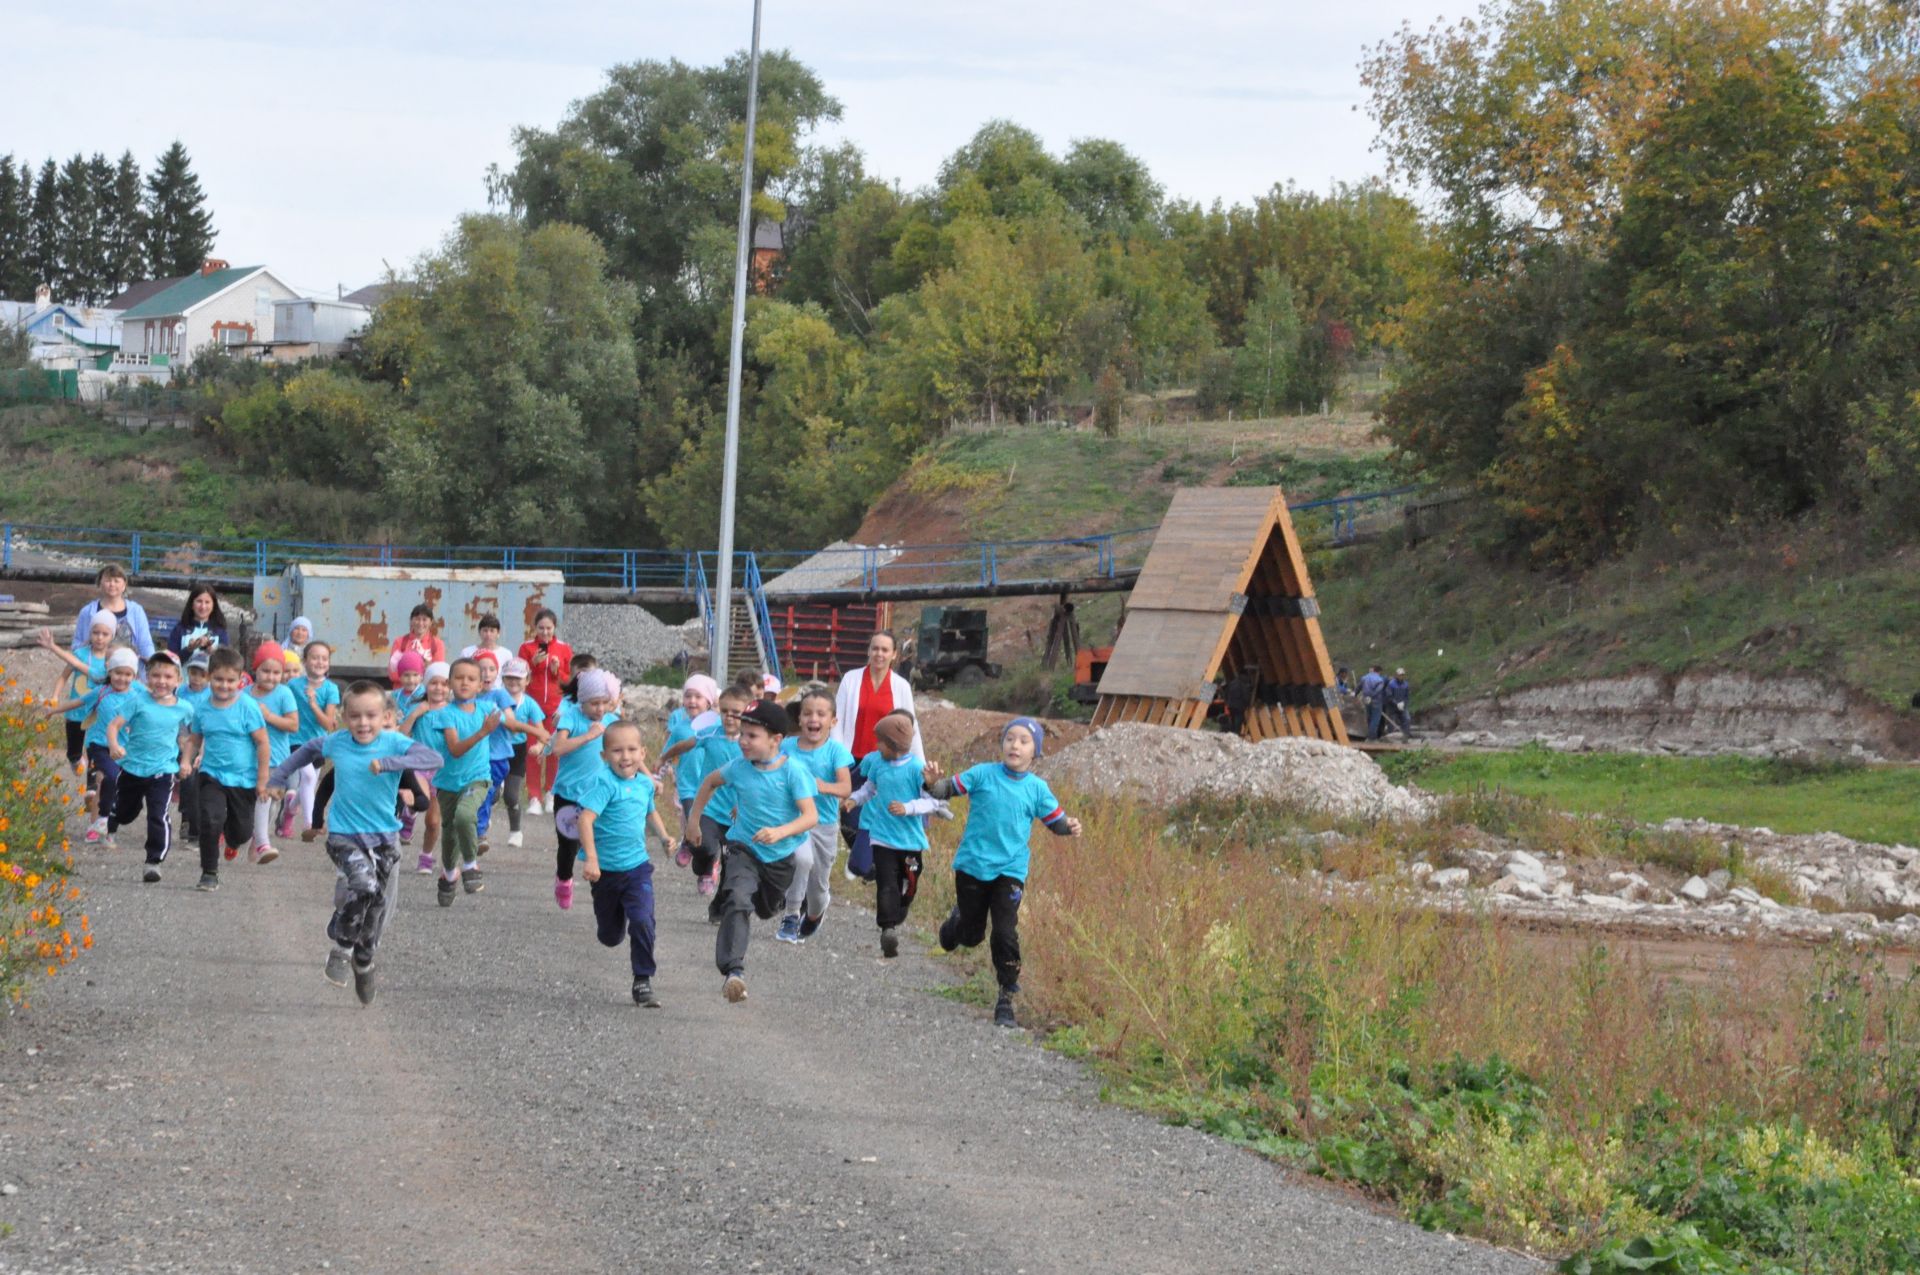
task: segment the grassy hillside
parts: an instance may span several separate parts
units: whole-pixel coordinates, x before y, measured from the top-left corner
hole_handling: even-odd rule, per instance
[[[374,502],[360,494],[293,482],[271,482],[243,476],[207,439],[190,430],[168,430],[137,434],[89,412],[59,407],[14,407],[0,410],[0,520],[133,529],[186,534],[350,540],[365,539],[369,529],[388,522]]]

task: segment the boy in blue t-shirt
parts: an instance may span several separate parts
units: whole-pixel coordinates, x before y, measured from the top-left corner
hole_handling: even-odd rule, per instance
[[[183,669],[185,685],[178,693],[179,700],[193,708],[197,713],[205,707],[209,699],[210,654],[205,650],[197,650],[185,658]],[[199,793],[200,777],[197,771],[183,777],[177,786],[177,798],[181,813],[183,834],[191,842],[199,841]]]
[[[768,920],[780,912],[793,879],[795,851],[818,821],[814,775],[780,751],[789,724],[784,708],[763,699],[740,713],[740,758],[706,776],[696,796],[687,833],[698,847],[706,835],[700,819],[706,806],[723,788],[730,789],[734,806],[719,890],[720,929],[716,941],[716,965],[723,978],[723,994],[730,1003],[746,999],[745,960],[753,916]]]
[[[860,761],[861,787],[849,798],[850,804],[861,807],[860,826],[868,834],[872,848],[876,889],[876,913],[882,956],[891,959],[898,955],[898,928],[904,924],[915,896],[928,842],[922,817],[940,807],[923,792],[926,779],[938,776],[938,767],[912,754],[915,726],[912,714],[896,709],[877,720],[874,730],[878,748]]]
[[[117,797],[109,818],[109,835],[133,821],[145,805],[147,821],[145,882],[159,882],[159,868],[171,851],[170,807],[176,780],[189,772],[181,760],[181,746],[194,715],[194,709],[177,698],[181,669],[171,652],[161,652],[147,661],[147,696],[114,696],[106,731],[108,751],[120,767]]]
[[[326,930],[331,946],[324,973],[330,982],[344,987],[350,963],[357,995],[363,1005],[374,997],[374,955],[398,896],[394,882],[400,824],[396,811],[401,771],[430,769],[441,760],[432,748],[397,732],[381,729],[387,706],[386,694],[374,682],[355,681],[341,703],[346,728],[308,740],[275,766],[267,781],[268,796],[283,797],[291,779],[302,769],[325,761],[333,763],[334,791],[328,810],[327,852],[338,872],[334,911]]]
[[[435,798],[440,813],[441,873],[436,896],[441,907],[452,906],[457,884],[471,895],[485,888],[478,862],[477,813],[488,789],[488,737],[500,723],[500,712],[484,712],[478,701],[481,684],[481,672],[475,661],[463,658],[449,664],[448,683],[452,701],[428,714],[423,721],[427,739],[439,756]]]
[[[650,828],[663,844],[667,838],[667,829],[656,807],[654,780],[646,771],[645,751],[639,728],[630,722],[616,722],[602,731],[601,750],[606,767],[578,792],[578,839],[585,862],[583,871],[590,887],[598,941],[607,947],[618,946],[624,930],[629,939],[633,1002],[644,1007],[659,1007],[650,982],[657,969],[654,954],[655,924],[652,867],[647,850],[646,834]]]
[[[831,878],[839,834],[839,802],[852,792],[851,771],[855,761],[848,747],[830,735],[836,718],[834,694],[824,688],[813,688],[797,700],[797,734],[784,740],[782,751],[813,774],[817,784],[816,803],[819,820],[796,855],[795,878],[787,896],[787,912],[775,937],[783,941],[801,944],[821,926],[831,901]]]
[[[201,889],[217,889],[221,843],[224,838],[227,858],[235,857],[252,832],[256,804],[264,798],[272,757],[265,720],[257,701],[241,693],[240,683],[245,661],[237,650],[223,646],[210,652],[207,702],[196,707],[192,722],[188,763],[197,776],[193,799],[199,804],[196,819],[202,871]],[[208,653],[195,652],[193,660]]]
[[[994,1016],[997,1026],[1017,1027],[1012,998],[1018,993],[1021,961],[1017,930],[1018,912],[1029,870],[1031,824],[1038,819],[1056,836],[1079,836],[1081,821],[1066,816],[1045,780],[1031,772],[1033,763],[1043,754],[1044,728],[1032,717],[1018,717],[1003,730],[1001,763],[977,765],[955,777],[935,781],[929,788],[935,798],[967,797],[970,801],[967,822],[955,854],[956,904],[937,932],[943,950],[978,946],[992,922],[990,952],[1000,990]]]

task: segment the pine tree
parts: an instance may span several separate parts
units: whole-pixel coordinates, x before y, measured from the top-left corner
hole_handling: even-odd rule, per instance
[[[107,247],[105,296],[110,297],[147,275],[144,249],[145,216],[142,204],[142,176],[135,157],[129,151],[123,153],[112,173],[110,193],[106,198],[103,226]]]
[[[31,287],[25,283],[27,241],[25,207],[18,190],[22,173],[14,166],[12,154],[0,155],[0,298],[11,299],[31,298]]]
[[[53,284],[54,299],[78,303],[92,300],[99,286],[101,243],[99,210],[91,170],[85,157],[77,153],[61,166],[56,186],[56,198],[59,222],[59,270]]]
[[[182,143],[175,141],[159,159],[154,170],[147,178],[145,256],[156,276],[190,275],[198,271],[212,250],[214,230],[211,216],[205,206],[205,196]]]
[[[29,279],[29,300],[32,289],[44,283],[51,285],[56,283],[61,270],[60,256],[61,240],[59,211],[57,195],[58,167],[50,157],[42,164],[33,187],[29,215],[27,264]]]

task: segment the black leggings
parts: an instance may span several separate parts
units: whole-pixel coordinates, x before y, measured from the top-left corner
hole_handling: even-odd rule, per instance
[[[67,759],[70,767],[78,766],[86,754],[85,739],[86,732],[83,723],[69,720],[65,724],[65,738]]]

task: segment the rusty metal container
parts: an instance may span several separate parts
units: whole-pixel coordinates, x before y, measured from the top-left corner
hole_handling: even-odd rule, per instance
[[[255,584],[256,625],[283,638],[293,617],[304,615],[312,621],[315,635],[333,646],[333,677],[385,677],[394,639],[408,631],[411,609],[424,602],[434,610],[434,632],[441,637],[451,655],[478,641],[478,619],[489,612],[501,618],[503,644],[513,649],[530,636],[535,613],[550,608],[564,625],[564,576],[557,570],[368,566],[295,563],[278,576],[257,577]]]

